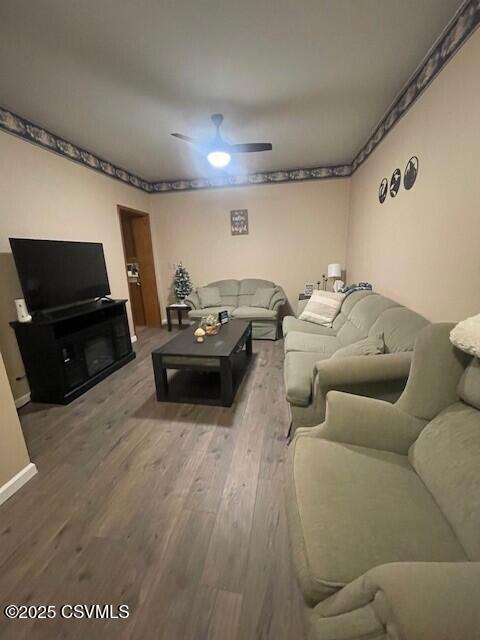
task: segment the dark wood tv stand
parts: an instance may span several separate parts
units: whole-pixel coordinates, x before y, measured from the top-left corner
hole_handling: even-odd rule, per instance
[[[136,357],[132,347],[126,311],[126,300],[108,300],[95,301],[56,311],[36,315],[32,321],[27,323],[11,322],[15,332],[30,386],[32,402],[67,404],[127,363]]]

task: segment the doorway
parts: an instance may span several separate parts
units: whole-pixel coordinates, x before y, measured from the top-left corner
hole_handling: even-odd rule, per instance
[[[135,328],[146,326],[151,327],[161,327],[161,318],[154,264],[149,214],[119,205],[118,209],[123,245],[126,273],[133,320]]]

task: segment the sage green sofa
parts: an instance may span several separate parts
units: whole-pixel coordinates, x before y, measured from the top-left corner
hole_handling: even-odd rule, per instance
[[[193,320],[197,320],[210,313],[217,314],[223,310],[228,310],[230,317],[252,320],[252,334],[254,339],[263,339],[276,340],[278,336],[279,322],[279,312],[287,300],[281,287],[270,281],[259,279],[244,279],[242,280],[222,280],[208,284],[207,287],[218,288],[222,304],[221,306],[202,308],[196,289],[184,300],[191,308],[187,315]],[[270,308],[254,307],[250,304],[256,291],[262,288],[275,288],[276,292],[270,302]]]
[[[478,640],[480,636],[480,361],[456,349],[449,341],[450,324],[434,324],[422,330],[416,342],[411,371],[405,390],[396,404],[334,391],[327,395],[327,420],[317,427],[298,430],[289,451],[287,487],[287,512],[294,563],[309,619],[309,640]]]
[[[429,323],[424,317],[390,299],[372,291],[357,291],[347,296],[331,328],[300,320],[296,317],[286,316],[283,321],[284,344],[285,352],[284,375],[287,401],[289,402],[292,421],[291,434],[299,427],[315,426],[325,419],[326,393],[333,389],[376,398],[392,402],[396,401],[404,389],[409,373],[414,342],[420,330]],[[385,353],[371,356],[354,356],[330,359],[337,350],[365,338],[382,335],[385,345]],[[301,300],[297,316],[301,313],[306,302]]]

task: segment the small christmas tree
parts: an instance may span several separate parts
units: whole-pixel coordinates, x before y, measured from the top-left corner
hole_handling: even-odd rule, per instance
[[[189,295],[192,290],[192,286],[189,273],[182,264],[181,262],[177,265],[174,277],[174,281],[173,285],[174,291],[178,301],[182,301]]]

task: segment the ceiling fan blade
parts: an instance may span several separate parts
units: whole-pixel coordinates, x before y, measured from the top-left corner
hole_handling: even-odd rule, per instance
[[[242,153],[255,152],[268,151],[272,150],[272,143],[245,143],[243,144],[234,144],[230,146],[231,153]]]
[[[193,144],[197,144],[197,142],[192,138],[188,136],[178,133],[171,133],[172,136],[182,140]]]
[[[171,133],[172,136],[184,141],[192,145],[194,149],[203,154],[205,154],[207,151],[205,147],[201,142],[190,137],[179,133]]]

